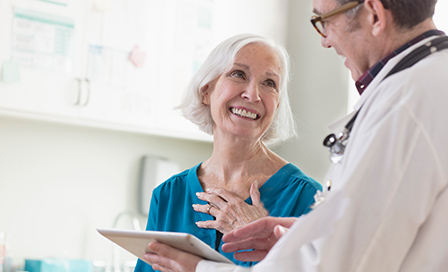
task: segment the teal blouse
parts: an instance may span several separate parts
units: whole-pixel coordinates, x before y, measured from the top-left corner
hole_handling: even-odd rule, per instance
[[[206,204],[208,203],[197,198],[196,192],[203,192],[203,191],[196,173],[201,163],[194,167],[173,176],[153,190],[146,230],[150,230],[180,232],[186,232],[194,235],[209,245],[214,249],[217,236],[217,231],[213,229],[204,229],[197,226],[194,222],[201,221],[213,220],[213,217],[207,214],[194,211],[192,204]],[[270,216],[279,217],[297,217],[310,211],[310,206],[314,201],[314,196],[317,190],[322,190],[322,186],[317,181],[306,175],[297,167],[290,163],[284,166],[272,176],[259,188],[261,200],[268,211]],[[219,248],[219,252],[237,264],[243,266],[250,266],[254,263],[248,262],[242,262],[233,258],[233,253],[225,253],[221,251],[222,244],[221,240]],[[154,271],[149,265],[139,259],[134,272],[141,272]],[[253,204],[250,197],[244,201],[249,204]]]

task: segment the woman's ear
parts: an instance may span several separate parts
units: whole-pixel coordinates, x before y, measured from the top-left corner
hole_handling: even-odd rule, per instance
[[[391,21],[388,21],[387,11],[384,7],[383,3],[379,0],[365,0],[364,4],[363,4],[367,11],[368,21],[371,27],[372,35],[374,36],[378,36],[385,30],[386,26],[386,25],[391,23]]]
[[[205,85],[200,89],[202,96],[202,103],[205,105],[210,105],[210,91],[211,93],[210,83],[209,83]]]

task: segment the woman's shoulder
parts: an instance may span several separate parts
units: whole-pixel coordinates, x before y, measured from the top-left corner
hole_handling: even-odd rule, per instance
[[[320,183],[310,176],[306,174],[297,166],[291,163],[288,163],[282,167],[276,174],[278,174],[282,179],[287,180],[292,183],[299,183],[303,186],[310,186],[316,189],[317,190],[322,190],[322,186]]]
[[[177,190],[179,186],[183,187],[187,186],[188,180],[197,178],[197,168],[201,165],[199,164],[189,169],[187,169],[179,173],[173,175],[163,182],[157,186],[154,190],[162,191],[163,190],[171,190],[174,186]]]

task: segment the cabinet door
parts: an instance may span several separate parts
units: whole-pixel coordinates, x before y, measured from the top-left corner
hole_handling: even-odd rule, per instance
[[[282,42],[286,31],[287,0],[249,0],[242,2],[238,0],[112,0],[108,1],[94,0],[0,0],[0,59],[3,75],[0,84],[0,113],[28,113],[31,118],[53,118],[66,122],[176,137],[210,141],[211,137],[200,131],[173,109],[179,102],[185,86],[213,48],[224,39],[239,33],[252,32],[268,36]]]
[[[181,46],[190,45],[193,40],[191,36],[186,41],[181,38],[192,33],[181,32],[183,37],[176,36],[177,33],[172,30],[182,22],[174,19],[180,12],[189,12],[189,9],[185,9],[179,4],[190,0],[111,0],[108,5],[99,6],[94,3],[87,5],[85,20],[86,27],[85,34],[86,43],[89,48],[87,52],[86,77],[89,83],[88,100],[80,111],[80,118],[86,120],[96,120],[105,125],[115,126],[124,129],[144,132],[159,135],[200,140],[211,140],[210,136],[204,134],[173,110],[178,95],[181,94],[192,72],[185,69],[192,69],[194,64],[191,60],[195,50],[186,50]],[[212,2],[209,0],[195,0],[189,2]],[[173,48],[182,50],[175,54]]]
[[[153,102],[152,95],[154,83],[157,79],[156,74],[155,57],[157,53],[157,43],[153,41],[157,33],[151,33],[152,28],[148,26],[158,10],[153,1],[141,0],[113,0],[102,6],[101,1],[88,1],[85,13],[85,20],[86,28],[84,34],[86,49],[86,60],[84,77],[88,84],[88,96],[80,111],[80,118],[84,120],[90,120],[123,126],[128,126],[128,129],[138,129],[134,127],[150,129],[152,125]]]
[[[0,108],[1,112],[17,113],[30,113],[32,117],[39,118],[69,116],[73,117],[77,115],[78,108],[75,104],[80,97],[78,93],[80,87],[76,79],[80,72],[83,59],[81,47],[82,43],[83,20],[82,15],[83,1],[71,1],[69,6],[62,2],[58,4],[41,1],[5,0],[0,0],[0,62],[2,70],[2,77],[0,83]]]

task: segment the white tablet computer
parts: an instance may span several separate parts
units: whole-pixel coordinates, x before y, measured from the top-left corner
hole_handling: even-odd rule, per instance
[[[106,229],[97,229],[98,232],[121,247],[147,263],[142,257],[146,253],[150,251],[147,248],[148,243],[152,241],[158,241],[179,249],[196,255],[208,260],[232,264],[233,262],[228,259],[205,243],[193,235],[186,233],[155,231],[140,231],[128,230]]]

